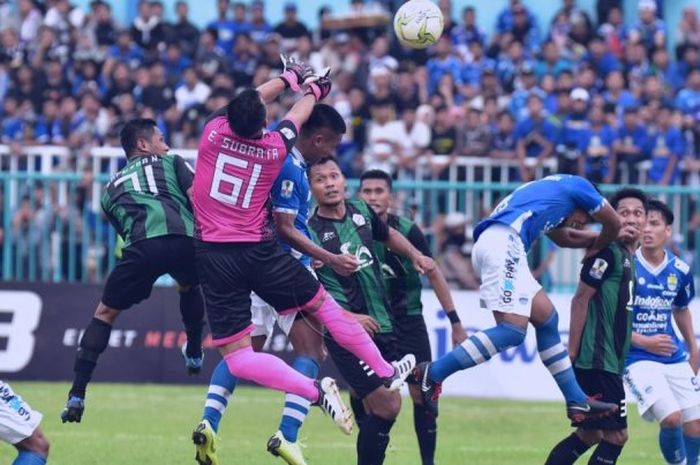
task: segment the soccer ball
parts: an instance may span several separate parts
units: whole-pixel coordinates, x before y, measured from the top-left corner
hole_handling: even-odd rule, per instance
[[[415,49],[423,49],[437,42],[442,33],[444,25],[444,19],[441,11],[436,4],[429,0],[410,0],[399,8],[394,17],[394,30],[397,37],[401,43],[408,47]]]

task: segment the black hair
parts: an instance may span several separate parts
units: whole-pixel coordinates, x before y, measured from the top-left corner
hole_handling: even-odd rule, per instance
[[[249,88],[242,91],[230,101],[227,106],[227,117],[228,123],[233,132],[239,136],[245,138],[251,138],[255,136],[264,128],[266,116],[266,108],[257,90],[253,88]]]
[[[153,135],[157,124],[153,119],[145,118],[138,118],[129,121],[124,125],[120,132],[120,141],[127,158],[130,158],[136,149],[138,139],[150,139]]]
[[[335,134],[344,134],[347,128],[344,120],[337,110],[333,107],[326,104],[320,103],[315,105],[308,120],[301,126],[301,133],[303,136],[307,136],[320,129],[327,129]]]
[[[308,171],[309,171],[315,166],[323,165],[327,163],[331,162],[335,164],[340,168],[340,163],[338,159],[334,156],[330,155],[332,156],[326,156],[321,158],[308,167]]]
[[[393,181],[389,173],[383,170],[377,169],[373,169],[366,171],[361,175],[360,180],[361,186],[363,182],[368,179],[373,179],[384,180],[387,184],[389,191],[393,191]]]
[[[641,190],[637,188],[629,187],[624,187],[614,192],[610,198],[609,197],[609,202],[612,208],[616,210],[621,200],[627,198],[635,198],[641,201],[642,204],[645,211],[646,212],[648,208],[648,196]]]
[[[655,211],[660,213],[664,220],[667,226],[671,226],[674,221],[674,215],[670,208],[662,201],[658,199],[649,199],[647,206],[647,212]]]

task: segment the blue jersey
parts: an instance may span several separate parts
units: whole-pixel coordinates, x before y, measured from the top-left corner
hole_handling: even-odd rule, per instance
[[[271,197],[274,211],[295,215],[295,228],[310,239],[310,233],[307,225],[310,197],[310,188],[306,170],[307,166],[301,154],[296,148],[292,148],[291,154],[287,158],[272,188]],[[311,258],[297,251],[281,240],[281,246],[308,267],[311,263]]]
[[[514,191],[500,202],[489,217],[481,221],[474,230],[474,240],[478,240],[479,235],[493,224],[504,224],[514,229],[520,236],[527,252],[532,243],[543,234],[557,227],[577,208],[592,214],[598,212],[604,205],[606,201],[590,182],[580,176],[568,175],[552,175],[538,180],[525,184]]]
[[[692,273],[689,266],[679,258],[667,252],[663,263],[655,268],[648,264],[639,249],[636,254],[636,282],[633,311],[633,331],[646,336],[651,336],[659,334],[665,334],[670,335],[677,349],[673,354],[667,357],[653,354],[631,344],[625,365],[644,360],[669,364],[683,362],[687,357],[687,352],[673,329],[672,320],[673,312],[687,307],[694,296],[694,283]]]

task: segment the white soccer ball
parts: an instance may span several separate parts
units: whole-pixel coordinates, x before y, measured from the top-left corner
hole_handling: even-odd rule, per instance
[[[400,42],[408,47],[416,49],[423,49],[435,43],[441,36],[444,26],[444,19],[441,11],[437,5],[429,0],[410,0],[399,8],[394,17],[394,30],[396,35]]]

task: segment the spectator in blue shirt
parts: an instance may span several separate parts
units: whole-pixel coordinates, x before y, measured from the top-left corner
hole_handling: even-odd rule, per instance
[[[513,26],[510,31],[515,41],[521,42],[529,54],[533,54],[539,49],[541,37],[539,29],[536,20],[532,17],[527,9],[523,5],[519,4],[512,8],[513,14]]]
[[[59,112],[58,113],[59,108],[57,102],[53,100],[45,100],[42,107],[42,114],[38,117],[35,126],[34,136],[38,144],[48,144],[57,145],[63,143],[64,140],[60,131]]]
[[[451,32],[451,37],[453,46],[465,48],[472,42],[476,41],[484,45],[486,44],[486,35],[478,26],[476,22],[476,14],[474,6],[466,6],[463,11],[463,24],[454,27]]]
[[[530,65],[529,61],[526,59],[523,44],[517,41],[512,41],[508,47],[507,51],[507,55],[499,57],[496,67],[496,73],[502,85],[507,92],[512,92],[515,85],[515,79],[518,74],[527,64]]]
[[[4,100],[3,105],[3,117],[0,121],[0,142],[4,144],[18,143],[22,141],[24,134],[24,123],[19,114],[19,103],[15,97],[11,95],[7,95]]]
[[[680,90],[675,99],[675,107],[685,115],[689,115],[695,118],[696,121],[700,121],[700,69],[692,69],[689,74],[686,83],[686,87]]]
[[[557,138],[555,126],[545,118],[543,102],[539,96],[533,94],[528,97],[527,105],[529,114],[527,118],[517,124],[515,134],[517,142],[516,149],[519,162],[519,173],[522,181],[527,182],[534,178],[534,170],[541,166],[545,160],[549,158],[553,153],[556,139]],[[532,168],[527,166],[526,161],[527,158],[536,158],[536,165]]]
[[[600,182],[611,183],[615,175],[615,158],[613,149],[613,145],[615,140],[615,131],[605,123],[603,109],[601,105],[593,105],[588,116],[591,126],[580,133],[579,144],[578,148],[580,155],[578,162],[579,175],[580,175],[594,182]]]
[[[171,42],[167,47],[165,52],[161,59],[161,61],[165,68],[169,76],[181,76],[186,69],[192,67],[192,62],[188,57],[183,56],[181,47],[177,44]]]
[[[517,89],[512,93],[509,108],[516,121],[523,121],[528,115],[528,99],[530,95],[536,95],[544,102],[547,96],[543,90],[537,86],[537,79],[535,75],[534,70],[529,63],[525,63],[522,68],[516,85]]]
[[[679,128],[672,125],[673,108],[664,104],[655,115],[656,127],[651,134],[648,141],[651,158],[651,167],[648,173],[649,180],[656,184],[664,186],[675,183],[678,180],[679,174],[678,164],[684,153],[684,142],[682,134]]]
[[[542,50],[542,59],[537,62],[536,69],[536,74],[540,80],[544,75],[549,74],[556,76],[565,70],[571,70],[573,65],[566,59],[561,57],[559,48],[552,40],[544,43]]]
[[[435,57],[428,60],[426,67],[428,75],[428,90],[431,95],[436,94],[439,82],[443,75],[448,74],[452,76],[453,80],[456,85],[461,85],[461,63],[455,56],[451,55],[451,44],[450,39],[447,35],[442,35],[435,46]]]
[[[609,103],[615,105],[616,111],[616,115],[620,118],[626,108],[638,106],[638,102],[635,96],[630,91],[625,88],[625,84],[624,77],[621,71],[612,71],[607,76],[605,83],[606,90],[602,95],[605,103]]]
[[[636,184],[638,181],[638,173],[637,164],[647,158],[646,150],[648,146],[647,139],[647,132],[644,126],[639,121],[638,111],[636,107],[625,108],[622,120],[622,124],[617,128],[617,137],[613,147],[616,158],[617,171],[616,178],[616,182],[626,184]],[[621,176],[625,173],[627,173],[626,177]]]
[[[681,76],[675,63],[671,62],[668,52],[665,48],[660,48],[655,50],[652,56],[652,60],[649,71],[653,75],[657,76],[663,85],[673,93],[683,85],[684,81]]]
[[[639,43],[643,44],[649,55],[654,49],[666,47],[666,27],[664,21],[657,17],[657,5],[655,0],[640,0],[638,4],[639,17],[639,21],[629,30],[628,37],[629,42],[633,44]]]
[[[117,63],[124,63],[131,69],[135,69],[142,64],[144,57],[143,51],[132,41],[131,36],[128,30],[122,30],[117,33],[115,45],[109,47],[106,56],[106,62],[103,68],[103,75],[108,76],[111,72],[111,68]],[[110,62],[115,63],[110,65]]]
[[[588,130],[590,125],[587,116],[590,97],[589,93],[583,88],[576,88],[571,91],[570,95],[571,111],[569,115],[564,118],[562,124],[557,142],[556,150],[558,161],[558,172],[568,174],[576,174],[578,171],[578,160],[580,155],[579,148],[579,141],[583,132]]]
[[[258,44],[262,44],[266,39],[268,33],[272,32],[272,28],[265,18],[264,13],[264,6],[263,2],[259,0],[256,0],[251,3],[251,11],[250,34],[253,41]]]
[[[520,0],[510,0],[510,6],[501,11],[497,19],[496,28],[497,34],[501,34],[512,33],[515,26],[516,21],[515,17],[522,12],[529,21],[537,27],[536,17],[524,6]]]
[[[622,69],[622,65],[615,55],[608,49],[604,40],[598,36],[594,36],[589,43],[588,50],[583,61],[589,64],[599,76],[604,77],[609,73],[613,71]]]
[[[495,69],[495,61],[485,56],[484,51],[484,46],[481,42],[474,40],[469,43],[469,51],[471,56],[471,60],[465,63],[461,70],[461,80],[463,85],[471,87],[474,91],[472,96],[475,95],[479,87],[482,74],[485,69]]]
[[[218,0],[217,3],[218,16],[217,20],[211,22],[207,25],[207,29],[214,29],[217,33],[217,46],[226,53],[230,51],[234,41],[237,30],[236,23],[230,19],[229,20],[228,14],[230,6],[230,0]]]

